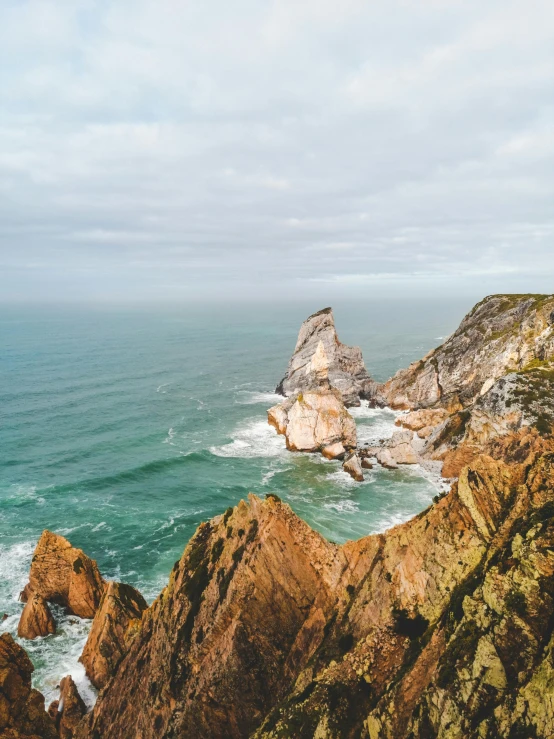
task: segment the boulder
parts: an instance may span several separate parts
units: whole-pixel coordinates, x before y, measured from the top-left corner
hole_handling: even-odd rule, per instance
[[[346,406],[360,405],[360,397],[365,397],[370,385],[374,385],[366,370],[360,348],[343,345],[337,337],[332,309],[327,308],[310,316],[301,326],[294,352],[289,363],[286,374],[277,387],[276,392],[288,396],[319,387],[322,380],[328,378],[331,386],[339,391]]]
[[[51,718],[45,710],[44,698],[40,692],[31,688],[31,678],[34,668],[24,649],[17,644],[9,633],[5,633],[0,636],[0,736],[9,739],[56,739],[57,735],[54,723]]]
[[[56,627],[55,621],[46,601],[37,593],[32,593],[28,599],[21,615],[18,627],[18,635],[20,638],[33,639],[55,633]]]
[[[373,469],[373,465],[367,458],[363,458],[361,461],[361,465],[363,469],[369,469],[369,470]]]
[[[323,447],[321,451],[322,455],[327,459],[331,460],[338,459],[342,459],[346,452],[345,448],[341,442],[337,442],[324,447]]]
[[[44,530],[35,550],[31,566],[29,583],[24,592],[28,598],[29,592],[40,595],[45,601],[54,602],[65,607],[73,614],[83,618],[93,618],[100,602],[105,586],[105,582],[99,572],[96,562],[88,557],[82,550],[74,547],[63,536]]]
[[[355,480],[359,482],[363,482],[363,474],[362,465],[359,457],[357,454],[353,454],[347,458],[343,464],[343,469]]]
[[[71,676],[69,674],[60,681],[60,699],[52,703],[48,709],[48,713],[54,720],[60,739],[73,739],[76,728],[87,711],[86,707]]]
[[[356,445],[356,426],[354,420],[344,406],[341,395],[337,390],[328,390],[310,391],[303,394],[299,394],[288,412],[286,429],[285,433],[287,448],[292,451],[316,452],[336,444],[340,443],[345,450],[353,449]]]
[[[118,665],[127,651],[131,634],[135,633],[135,622],[140,620],[148,606],[141,594],[132,586],[115,582],[108,582],[98,610],[94,618],[91,630],[80,659],[92,684],[99,689],[105,685],[115,672]]]

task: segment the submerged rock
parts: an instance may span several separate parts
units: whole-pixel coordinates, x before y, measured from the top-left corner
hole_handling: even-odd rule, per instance
[[[18,637],[32,640],[38,637],[42,637],[55,633],[56,629],[55,621],[46,601],[37,593],[31,593],[22,612],[18,626]]]
[[[143,613],[147,608],[147,603],[139,592],[130,585],[114,582],[108,582],[82,654],[80,660],[84,665],[88,677],[96,688],[101,689],[114,674],[121,660],[127,651],[132,637],[136,631]]]
[[[34,668],[26,653],[13,639],[10,634],[5,633],[0,636],[0,736],[6,739],[56,739],[57,735],[54,723],[51,718],[45,710],[44,698],[40,692],[31,688],[31,678]]]
[[[365,397],[370,387],[374,384],[366,371],[360,347],[352,347],[342,344],[337,337],[332,309],[327,308],[310,316],[301,326],[294,352],[289,363],[286,374],[277,387],[276,392],[288,396],[318,387],[322,377],[328,378],[331,386],[339,391],[346,406],[360,405],[360,397]]]

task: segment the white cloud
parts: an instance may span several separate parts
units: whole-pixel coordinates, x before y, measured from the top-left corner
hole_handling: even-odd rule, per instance
[[[152,269],[152,295],[173,281],[177,295],[183,284],[243,295],[245,288],[267,293],[267,282],[286,290],[292,276],[307,283],[356,287],[376,279],[413,284],[442,275],[489,284],[491,277],[541,281],[554,267],[554,137],[554,61],[551,44],[554,16],[547,0],[510,3],[426,0],[420,3],[304,0],[185,3],[176,1],[5,0],[0,7],[0,223],[0,293],[25,296],[25,265],[47,264],[59,290],[69,263],[77,274],[109,275],[132,292],[133,270]],[[97,289],[88,277],[83,289]]]

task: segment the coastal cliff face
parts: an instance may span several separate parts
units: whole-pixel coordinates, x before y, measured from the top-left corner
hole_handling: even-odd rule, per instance
[[[314,365],[314,356],[324,353],[328,371],[328,376],[331,386],[339,391],[346,406],[360,405],[360,398],[365,396],[374,385],[366,370],[360,348],[347,346],[339,341],[336,331],[333,314],[331,308],[326,308],[312,315],[302,324],[294,351],[288,366],[286,374],[277,387],[276,392],[283,395],[289,396],[317,386],[317,369]]]
[[[498,379],[511,372],[517,372],[533,364],[541,365],[554,357],[554,295],[495,295],[486,298],[474,307],[451,337],[420,361],[399,372],[376,392],[391,407],[399,409],[414,409],[440,406],[454,411],[472,404],[480,395],[484,395]]]
[[[254,496],[200,526],[173,569],[167,586],[148,610],[121,608],[106,591],[95,618],[86,662],[103,665],[108,651],[113,651],[95,708],[72,731],[75,739],[148,739],[152,738],[223,739],[401,739],[530,739],[554,736],[554,412],[549,323],[554,305],[553,296],[493,296],[478,305],[444,346],[373,392],[412,411],[398,419],[403,428],[381,451],[410,464],[412,451],[443,463],[443,473],[455,478],[448,493],[437,495],[434,504],[411,520],[384,533],[337,545],[315,532],[273,494],[262,500]],[[273,424],[290,434],[290,410],[311,393],[332,393],[346,413],[342,397],[329,383],[327,349],[317,341],[304,370],[312,385],[304,392],[296,391],[273,411]]]
[[[552,553],[554,491],[550,485],[554,455],[531,456],[519,465],[482,457],[464,472],[449,494],[423,514],[385,533],[336,547],[314,532],[283,503],[271,496],[263,502],[255,497],[200,527],[171,574],[169,585],[145,615],[128,653],[77,735],[81,737],[330,737],[469,736],[478,728],[483,737],[509,736],[514,725],[534,730],[551,725],[554,717],[538,706],[536,694],[550,685],[551,662],[548,650],[554,606],[554,560]]]

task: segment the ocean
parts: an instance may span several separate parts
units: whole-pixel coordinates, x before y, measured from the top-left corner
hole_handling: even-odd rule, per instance
[[[364,483],[355,483],[337,464],[313,455],[288,453],[283,440],[266,422],[266,409],[280,400],[273,390],[284,373],[302,320],[325,305],[301,303],[295,304],[140,306],[0,306],[0,616],[8,614],[1,626],[15,636],[21,607],[17,595],[25,585],[35,544],[45,527],[63,535],[97,561],[103,576],[135,585],[150,603],[166,584],[170,570],[199,524],[235,504],[249,493],[276,493],[312,526],[333,541],[342,542],[387,529],[426,508],[437,493],[437,484],[417,468],[368,470]],[[334,311],[339,338],[345,343],[361,345],[368,371],[380,381],[427,353],[455,329],[473,301],[400,301],[335,302]],[[56,697],[59,679],[70,672],[89,705],[95,698],[78,660],[91,623],[55,610],[59,633],[33,642],[21,641],[35,665],[34,685],[45,694],[47,704]],[[361,441],[384,438],[394,432],[395,413],[363,407],[353,410]]]

